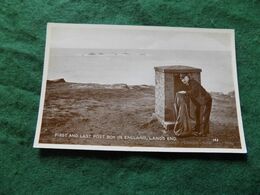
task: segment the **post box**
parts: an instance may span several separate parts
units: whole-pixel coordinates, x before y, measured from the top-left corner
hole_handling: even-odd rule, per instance
[[[179,65],[175,65],[171,66],[162,66],[154,67],[155,71],[155,114],[154,112],[155,117],[159,120],[164,127],[164,128],[169,129],[173,128],[175,123],[176,117],[174,110],[174,104],[175,96],[176,92],[184,90],[183,89],[183,85],[180,79],[180,74],[182,73],[189,74],[190,77],[198,81],[199,82],[201,82],[201,69],[187,66]],[[192,109],[192,104],[191,107]]]

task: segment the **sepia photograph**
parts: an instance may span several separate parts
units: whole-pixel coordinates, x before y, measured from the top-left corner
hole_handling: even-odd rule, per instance
[[[237,75],[235,48],[235,32],[231,29],[218,29],[146,26],[109,25],[48,23],[47,28],[43,77],[38,119],[34,143],[35,148],[75,149],[84,150],[127,151],[168,152],[236,153],[247,153],[246,148],[240,106]]]

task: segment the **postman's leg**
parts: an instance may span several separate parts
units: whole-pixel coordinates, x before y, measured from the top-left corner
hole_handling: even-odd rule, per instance
[[[196,122],[195,127],[195,133],[200,133],[201,123],[201,106],[197,104],[195,106],[195,118]]]
[[[210,99],[205,106],[205,108],[203,114],[204,115],[203,118],[203,135],[207,135],[209,132],[210,116],[212,104],[212,99]]]

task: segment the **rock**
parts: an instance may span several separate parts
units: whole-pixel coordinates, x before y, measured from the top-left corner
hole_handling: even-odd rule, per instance
[[[129,89],[128,85],[127,84],[123,84],[119,83],[120,84],[115,84],[111,85],[111,88],[114,89]]]
[[[231,97],[235,97],[235,92],[233,91],[231,91],[227,94]]]
[[[64,78],[60,78],[62,79],[48,80],[47,79],[47,83],[65,83],[66,82]]]

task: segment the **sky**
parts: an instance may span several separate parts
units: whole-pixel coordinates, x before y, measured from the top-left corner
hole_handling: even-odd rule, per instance
[[[54,25],[49,25],[51,30],[51,48],[68,48],[103,49],[150,49],[183,50],[202,50],[227,51],[231,49],[230,39],[231,41],[231,30],[219,30],[191,28],[156,27],[143,26],[111,25],[77,25],[75,24],[71,25],[58,24]]]
[[[86,83],[97,83],[106,84],[125,83],[129,85],[136,85],[141,84],[154,85],[154,66],[180,65],[190,66],[202,69],[201,77],[202,79],[202,84],[208,91],[227,92],[234,90],[232,63],[232,35],[231,31],[222,30],[186,29],[181,28],[128,26],[102,25],[49,25],[50,29],[50,50],[48,74],[48,79],[54,79],[63,78],[67,81],[71,82]]]

